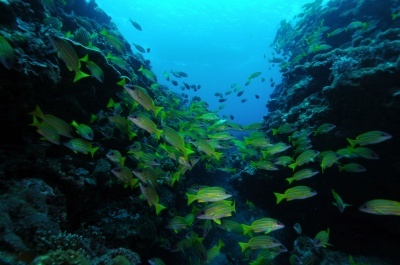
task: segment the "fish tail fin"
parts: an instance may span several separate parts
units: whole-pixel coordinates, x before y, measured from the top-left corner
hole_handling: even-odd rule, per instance
[[[163,108],[164,107],[162,107],[155,107],[154,114],[156,118],[158,114]]]
[[[248,245],[247,243],[243,242],[238,242],[239,245],[241,249],[242,253],[247,249]]]
[[[29,114],[37,117],[41,117],[45,115],[44,114],[38,105],[36,105],[35,110],[32,111],[27,114]]]
[[[291,163],[293,164],[288,165],[288,167],[293,169],[293,171],[294,171],[297,165],[296,163]]]
[[[160,140],[161,134],[162,136],[163,131],[161,130],[156,129],[155,132],[155,134],[158,140]]]
[[[267,158],[265,157],[269,156],[269,152],[265,150],[261,150],[262,156],[263,158]]]
[[[76,72],[75,76],[73,81],[74,83],[83,78],[91,76],[87,74],[79,70],[79,71]]]
[[[94,123],[97,119],[97,115],[93,114],[91,114],[91,118],[90,123]]]
[[[220,249],[224,246],[226,245],[224,243],[220,238],[217,245],[218,250],[219,249]]]
[[[274,136],[278,133],[278,129],[272,129],[273,136]]]
[[[184,152],[184,157],[187,158],[189,157],[187,156],[194,153],[194,151],[189,148],[185,147],[184,146],[183,154]]]
[[[133,132],[128,132],[128,136],[129,140],[132,140],[133,137],[137,136],[137,134]]]
[[[127,157],[122,157],[120,162],[121,166],[123,166],[125,162],[126,158]]]
[[[114,98],[110,98],[106,106],[108,108],[114,108],[116,104],[113,99]]]
[[[40,123],[39,122],[36,116],[33,116],[33,120],[32,124],[28,124],[31,126],[33,126],[38,127]]]
[[[293,176],[292,178],[287,178],[285,179],[289,182],[289,186],[294,180]]]
[[[104,27],[100,32],[101,35],[106,36],[108,35],[108,33],[106,29]]]
[[[244,224],[241,224],[241,226],[243,230],[243,235],[245,235],[251,232],[252,231],[252,227]]]
[[[187,205],[189,205],[194,202],[197,198],[196,195],[191,194],[187,193],[186,194],[188,200]]]
[[[166,207],[162,205],[157,203],[158,204],[155,204],[156,211],[156,215],[158,216],[162,210],[166,209]]]
[[[214,152],[214,154],[215,158],[219,161],[220,157],[224,154],[221,152]]]
[[[71,123],[72,126],[76,128],[80,127],[79,126],[79,125],[74,119]]]
[[[138,186],[139,180],[135,178],[136,179],[131,179],[130,182],[130,186],[132,189],[139,186],[139,184]]]
[[[94,148],[90,148],[91,157],[93,158],[94,157],[94,153],[100,148],[98,147],[92,147]]]
[[[353,148],[357,143],[357,141],[355,140],[351,140],[353,139],[346,138],[346,140],[350,143],[350,147]]]
[[[277,204],[279,204],[284,198],[285,200],[285,195],[283,194],[278,193],[274,193],[275,197],[276,195],[277,200]]]
[[[219,219],[213,219],[213,221],[219,225],[221,225],[221,220]]]
[[[79,60],[86,63],[90,60],[89,59],[88,54],[85,55],[85,56],[80,59]]]

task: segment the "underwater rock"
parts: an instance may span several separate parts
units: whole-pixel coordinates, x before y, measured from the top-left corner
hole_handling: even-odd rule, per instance
[[[10,249],[15,252],[30,250],[29,243],[35,235],[45,231],[47,233],[54,234],[59,232],[61,224],[65,223],[66,219],[66,209],[65,202],[56,191],[55,191],[42,180],[36,179],[24,179],[14,183],[5,194],[0,197],[0,206],[2,214],[0,225],[3,232],[0,241]],[[26,231],[36,231],[33,235],[29,235]]]

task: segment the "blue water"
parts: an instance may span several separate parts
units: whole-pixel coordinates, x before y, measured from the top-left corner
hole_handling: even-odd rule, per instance
[[[271,77],[275,84],[280,82],[281,77],[277,66],[273,67],[267,60],[273,57],[272,50],[270,46],[274,39],[276,31],[282,19],[290,20],[297,14],[301,12],[301,6],[312,1],[308,0],[204,0],[200,1],[188,0],[149,0],[143,1],[121,0],[116,1],[104,0],[95,0],[98,4],[112,19],[129,43],[133,42],[151,50],[143,56],[151,61],[152,69],[157,75],[159,84],[167,85],[174,91],[182,93],[181,88],[174,86],[163,77],[163,72],[172,70],[186,72],[190,77],[179,80],[170,76],[182,85],[182,80],[189,84],[200,84],[202,88],[196,92],[185,90],[189,97],[197,95],[210,104],[210,110],[217,110],[222,103],[226,107],[217,113],[221,115],[231,115],[235,117],[234,121],[244,125],[255,122],[261,122],[263,117],[268,111],[265,105],[273,89],[270,82]],[[233,83],[237,83],[246,90],[240,98],[233,93],[227,97],[227,102],[218,103],[219,98],[214,96],[215,92],[225,93]],[[262,73],[259,77],[253,80],[249,86],[244,86],[248,78],[252,73],[258,71]],[[140,24],[144,31],[138,31],[131,25],[129,18]],[[246,98],[247,102],[241,104],[240,100]],[[261,77],[267,80],[261,83]],[[254,98],[257,93],[259,99]],[[132,44],[132,50],[136,51]]]

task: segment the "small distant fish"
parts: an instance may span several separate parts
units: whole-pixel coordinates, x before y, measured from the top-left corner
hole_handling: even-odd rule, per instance
[[[313,243],[315,247],[321,247],[325,248],[331,244],[328,243],[329,239],[329,227],[326,231],[324,230],[321,231],[317,234],[313,240]]]
[[[242,91],[238,92],[237,95],[239,98],[242,94],[243,96],[244,91],[243,89]]]
[[[293,158],[289,156],[281,156],[277,158],[274,162],[274,164],[279,165],[286,166],[294,162]]]
[[[370,149],[365,147],[356,147],[351,149],[354,153],[363,158],[368,159],[374,160],[379,159],[379,155],[377,153]]]
[[[172,75],[173,75],[177,78],[181,78],[180,73],[177,71],[171,71]]]
[[[255,96],[256,99],[259,99],[260,97],[257,93]]]
[[[134,178],[133,179],[133,174],[130,168],[126,167],[121,165],[121,166],[118,167],[111,170],[111,171],[114,175],[124,186],[124,188],[131,187],[129,188],[134,188],[137,184],[139,180]]]
[[[286,178],[290,185],[293,181],[298,181],[303,179],[310,178],[314,176],[319,173],[319,171],[309,168],[308,168],[297,171],[291,178]]]
[[[169,75],[167,71],[164,71],[163,74],[166,80],[169,81],[170,79]]]
[[[174,86],[178,86],[178,82],[175,80],[171,80],[171,82]],[[185,89],[184,87],[183,89]]]
[[[247,100],[248,99],[241,99],[241,103],[245,103]]]
[[[278,58],[274,57],[268,61],[271,63],[283,63],[286,61],[282,58]]]
[[[225,246],[221,239],[218,242],[218,244],[210,248],[207,252],[207,259],[206,263],[209,264],[218,256],[220,255],[220,249]]]
[[[5,68],[10,69],[13,67],[15,59],[14,50],[7,40],[2,36],[0,34],[0,61],[3,65]]]
[[[124,87],[125,89],[134,100],[138,102],[141,106],[147,110],[149,110],[153,111],[155,116],[163,109],[163,107],[155,106],[153,99],[151,98],[146,89],[139,86],[131,85],[125,85]]]
[[[255,72],[252,74],[250,74],[252,75],[248,78],[251,79],[255,78],[261,75],[261,72]]]
[[[106,155],[107,158],[112,162],[118,165],[119,165],[123,166],[126,158],[122,156],[122,154],[117,150],[109,150]]]
[[[137,44],[133,43],[132,43],[139,52],[144,53],[147,51],[141,46]]]
[[[220,187],[206,187],[199,189],[196,194],[185,193],[188,199],[188,203],[187,204],[189,205],[196,200],[201,203],[202,202],[213,202],[223,200],[231,197],[232,195],[227,192],[224,188]]]
[[[313,160],[320,152],[316,150],[306,150],[297,157],[295,162],[288,166],[294,170],[295,170],[296,167],[307,163]]]
[[[37,128],[37,132],[44,137],[44,139],[54,144],[60,145],[60,135],[53,127],[53,126],[45,122],[43,122],[39,123],[38,118],[37,120],[36,116],[33,116],[34,121],[33,122],[31,125],[32,126],[36,126]]]
[[[182,77],[188,77],[187,73],[180,71],[178,71],[178,72],[181,78]]]
[[[37,117],[41,119],[47,124],[53,128],[58,134],[69,138],[73,138],[73,128],[67,123],[63,120],[53,115],[43,113],[39,106],[36,106],[35,110],[29,113],[29,114]],[[35,122],[34,122],[33,126],[36,126]]]
[[[324,155],[321,162],[322,173],[324,173],[324,170],[327,168],[332,166],[333,164],[338,163],[339,158],[340,160],[340,156],[338,156],[336,152],[332,151],[326,151],[324,154]]]
[[[90,141],[94,139],[94,133],[91,127],[88,126],[84,124],[79,124],[75,121],[72,121],[71,125],[75,128],[77,133],[85,139]]]
[[[89,60],[88,53],[86,56],[81,59],[80,60],[86,63],[86,67],[88,68],[91,73],[92,76],[96,78],[99,82],[103,83],[104,79],[104,73],[102,69],[94,62]]]
[[[100,32],[100,34],[106,38],[108,43],[114,47],[120,54],[123,54],[124,52],[124,45],[119,38],[115,37],[115,36],[108,33],[108,32],[104,27]]]
[[[156,124],[149,118],[145,115],[138,113],[140,114],[134,114],[128,117],[128,119],[134,123],[134,124],[143,129],[151,134],[155,134],[157,138],[159,140],[163,131],[158,129],[157,128]]]
[[[166,209],[166,207],[160,204],[159,203],[159,197],[155,189],[152,185],[145,183],[140,183],[139,185],[142,193],[145,198],[150,206],[154,206],[156,209],[156,214],[159,215],[162,210]]]
[[[251,225],[248,225],[242,224],[243,232],[244,235],[249,234],[252,236],[252,232],[257,233],[262,233],[267,234],[271,232],[279,229],[284,228],[284,224],[275,219],[271,218],[262,218],[252,222]]]
[[[197,216],[198,219],[208,219],[212,220],[218,224],[221,224],[221,218],[226,217],[232,216],[232,212],[236,212],[235,206],[235,202],[224,200],[220,200],[222,201],[211,202],[213,203],[208,204],[200,210],[200,212]]]
[[[220,102],[224,102],[228,99],[226,98],[222,98],[218,100]]]
[[[284,194],[276,193],[274,193],[277,199],[277,204],[279,204],[284,198],[288,201],[300,199],[305,199],[316,195],[318,193],[317,192],[310,188],[306,186],[297,186],[290,188],[285,191]]]
[[[336,125],[328,123],[326,123],[322,125],[317,128],[314,132],[314,136],[316,136],[318,134],[324,134],[329,132],[335,128],[336,126]]]
[[[338,28],[333,31],[329,33],[327,33],[327,37],[329,38],[329,37],[337,35],[345,31],[347,29],[343,28]]]
[[[73,138],[75,139],[70,139],[69,141],[64,143],[64,147],[65,146],[72,150],[76,153],[79,152],[85,154],[86,154],[90,153],[93,159],[94,153],[100,148],[98,147],[92,147],[92,146],[91,142],[89,142],[83,139],[77,138]]]
[[[363,28],[367,27],[367,23],[365,22],[358,21],[354,21],[352,22],[347,26],[345,30],[351,29],[352,30]]]
[[[339,172],[343,171],[348,172],[352,172],[357,173],[366,171],[366,168],[361,165],[360,165],[356,163],[351,163],[347,164],[338,166],[339,170]]]
[[[247,248],[256,249],[267,249],[277,247],[282,245],[278,240],[272,237],[263,235],[261,236],[252,237],[247,243],[243,242],[238,242],[241,248],[242,252],[244,252]]]
[[[136,22],[131,19],[130,20],[131,23],[137,30],[142,31],[142,29],[140,25]]]
[[[148,48],[146,49],[147,53],[150,53],[150,48]]]
[[[232,115],[229,116],[231,120],[234,120],[234,116]]]
[[[339,210],[340,213],[343,213],[345,208],[345,207],[350,206],[351,206],[351,205],[344,203],[341,197],[332,189],[332,191],[331,189],[335,202],[334,200],[333,205],[337,206]]]
[[[285,123],[285,124],[281,126],[276,129],[272,129],[272,131],[273,135],[280,134],[285,134],[290,133],[296,130],[297,130],[297,126],[293,124]]]
[[[115,65],[119,68],[123,70],[128,71],[128,67],[129,67],[128,63],[123,59],[117,56],[115,56],[110,53],[108,53],[106,57],[111,63]]]

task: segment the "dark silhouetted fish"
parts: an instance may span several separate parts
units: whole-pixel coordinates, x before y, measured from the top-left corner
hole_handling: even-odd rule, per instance
[[[140,25],[136,22],[131,19],[130,20],[131,23],[137,30],[142,31],[142,29]]]
[[[137,44],[133,43],[132,43],[139,52],[144,53],[146,52],[144,48],[141,46]]]

